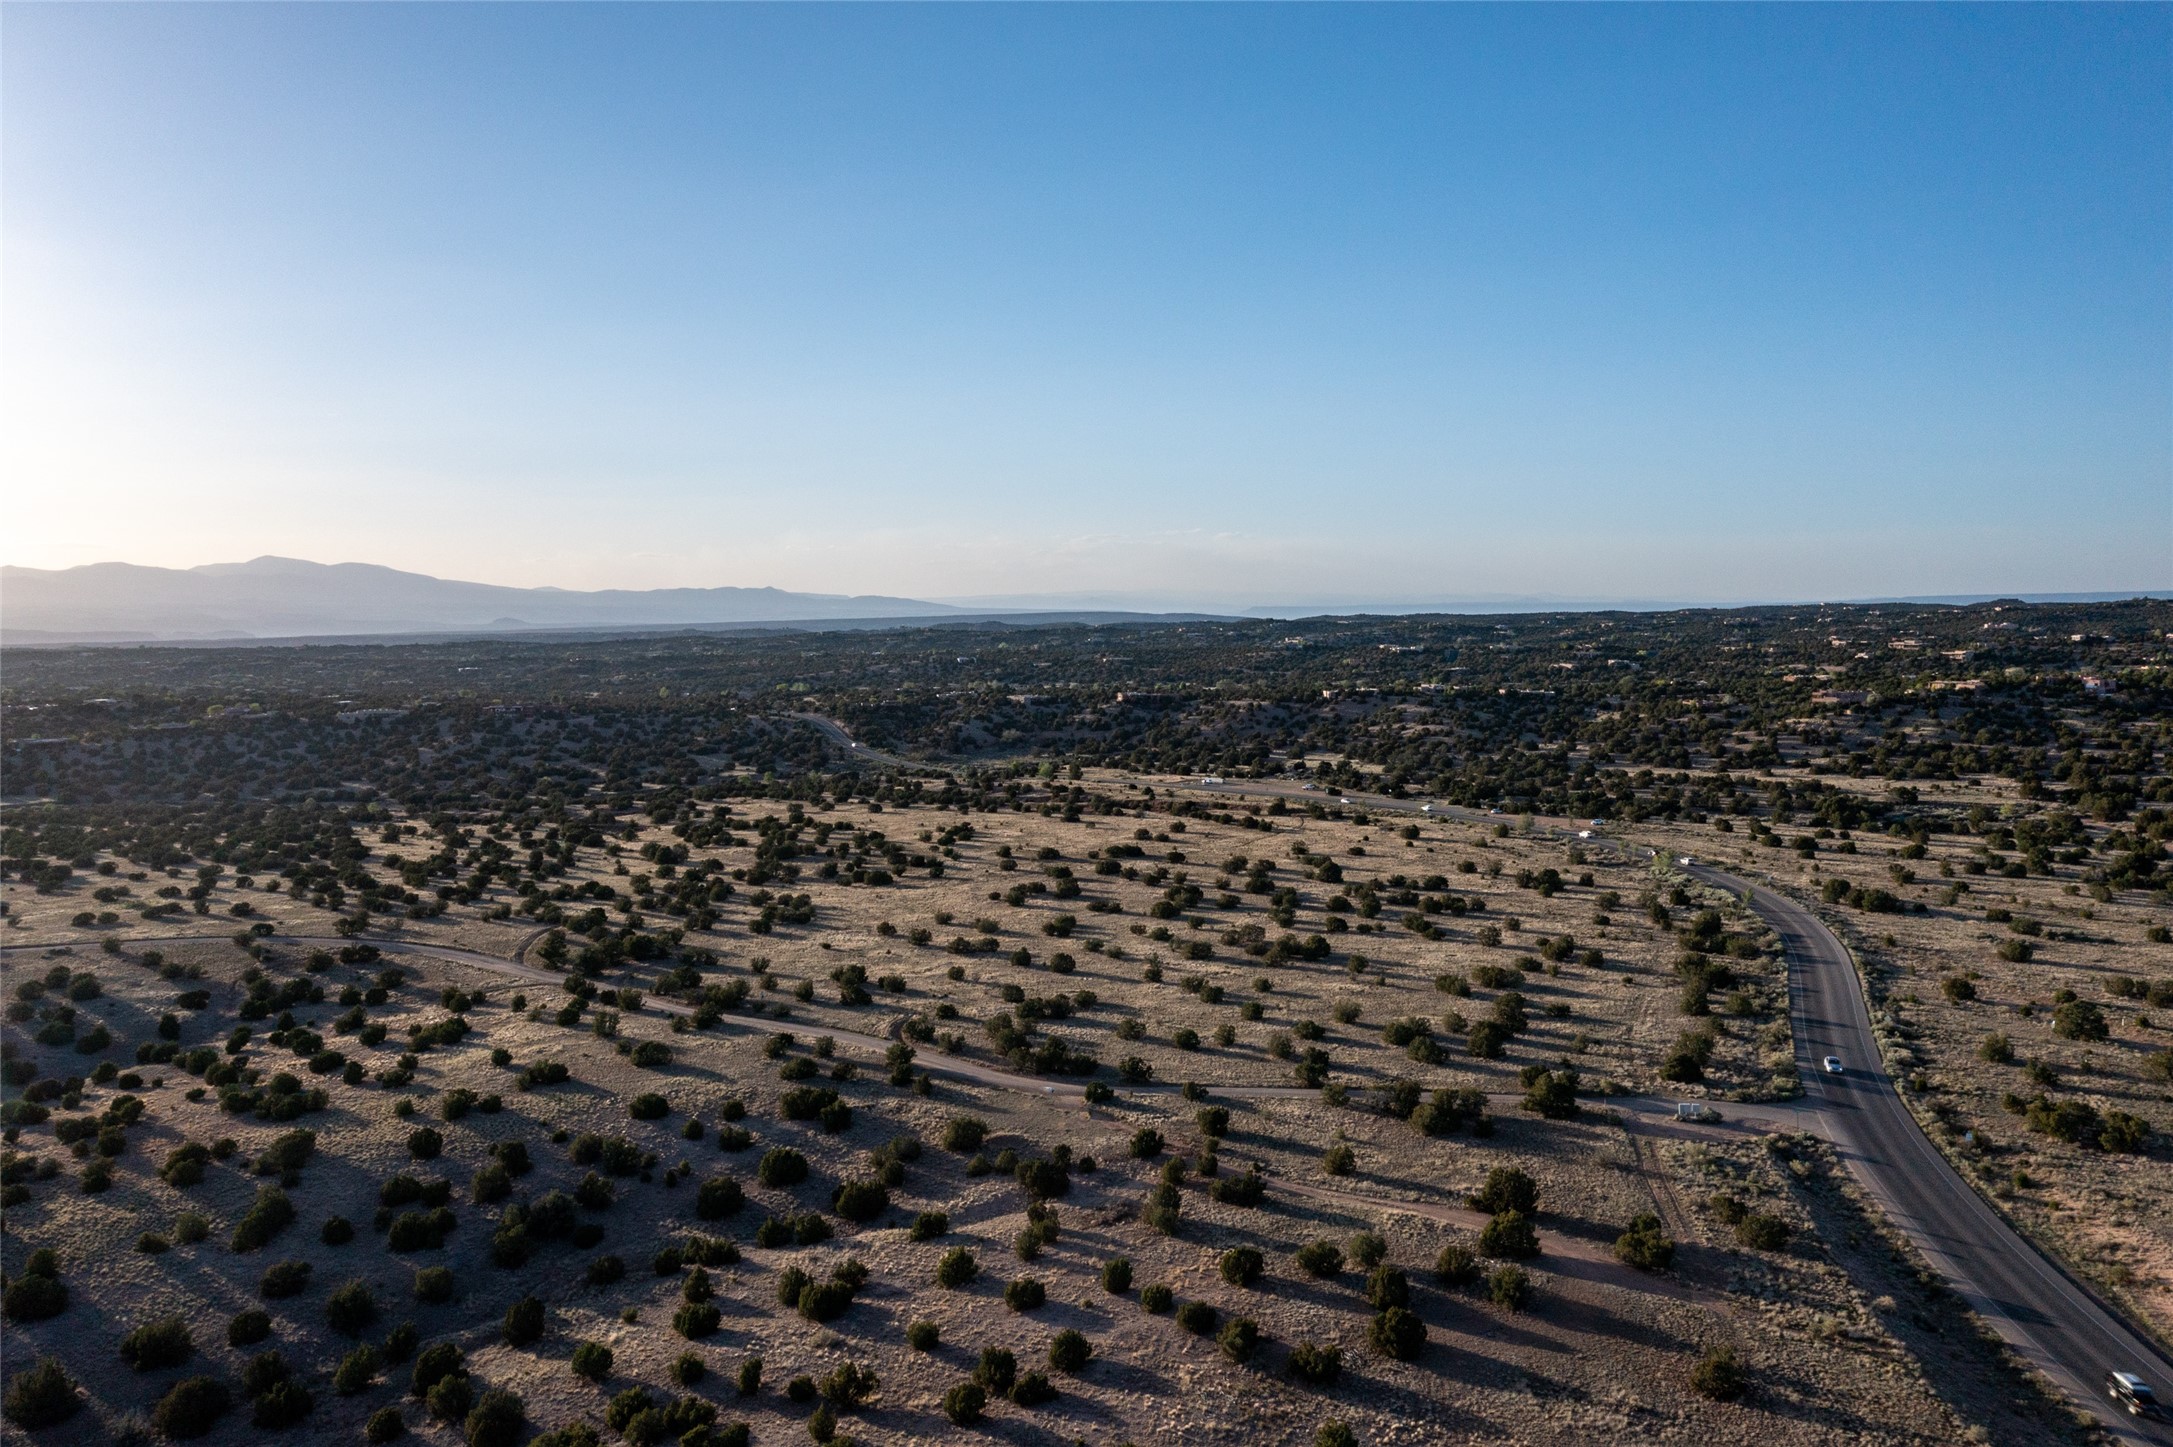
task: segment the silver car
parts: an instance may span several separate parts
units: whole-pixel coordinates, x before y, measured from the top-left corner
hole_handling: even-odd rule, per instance
[[[1838,1056],[1825,1056],[1822,1062],[1822,1067],[1826,1073],[1839,1075],[1844,1073],[1844,1065]]]

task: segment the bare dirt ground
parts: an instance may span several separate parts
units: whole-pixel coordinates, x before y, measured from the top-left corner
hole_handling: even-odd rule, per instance
[[[468,965],[403,958],[303,967],[331,913],[224,877],[199,915],[76,927],[98,887],[153,899],[166,877],[80,876],[57,894],[11,893],[7,990],[66,966],[8,1036],[45,1081],[119,1069],[49,1101],[51,1118],[14,1127],[4,1259],[13,1280],[36,1247],[57,1249],[67,1311],[5,1326],[9,1369],[50,1352],[85,1386],[91,1407],[37,1440],[93,1443],[132,1431],[177,1378],[202,1370],[236,1383],[251,1355],[276,1346],[315,1395],[308,1437],[351,1441],[388,1404],[423,1441],[460,1440],[407,1395],[405,1364],[346,1396],[329,1379],[344,1353],[412,1319],[423,1343],[457,1341],[477,1384],[517,1391],[534,1426],[606,1425],[606,1403],[630,1387],[705,1397],[765,1445],[805,1441],[812,1408],[785,1387],[857,1362],[881,1385],[841,1428],[864,1443],[957,1439],[942,1399],[992,1346],[1049,1375],[1059,1395],[1039,1406],[994,1401],[976,1431],[1014,1442],[1302,1442],[1339,1417],[1364,1441],[2030,1442],[2072,1434],[1958,1318],[1904,1278],[1810,1142],[1778,1154],[1742,1131],[1627,1133],[1607,1108],[1607,1091],[1785,1098],[1792,1086],[1781,970],[1757,923],[1718,897],[1677,896],[1642,866],[1505,826],[1356,818],[964,815],[847,805],[805,814],[836,843],[878,830],[944,862],[942,878],[871,887],[800,873],[739,889],[684,945],[714,952],[703,982],[749,989],[717,1027],[687,1030],[653,998],[665,961],[614,968],[598,983],[645,993],[556,1024],[566,993]],[[811,1049],[811,1026],[916,1043],[917,1061],[1014,1069],[989,1026],[1063,996],[1028,1039],[1092,1053],[1118,1094],[1104,1105],[932,1076],[920,1090],[891,1085],[872,1051]],[[630,1169],[575,1213],[600,1239],[544,1242],[516,1268],[491,1260],[508,1201],[473,1199],[493,1144],[524,1142],[534,1163],[509,1199],[531,1201],[603,1169],[571,1159],[583,1132],[631,1141]],[[1522,1312],[1432,1276],[1444,1245],[1475,1246],[1483,1219],[1463,1197],[1509,1165],[1537,1182],[1542,1246]],[[1372,1350],[1363,1270],[1315,1279],[1293,1263],[1299,1246],[1378,1232],[1429,1335],[1415,1361]],[[230,1111],[178,1063],[132,1064],[172,1011],[175,1045],[224,1057],[239,1023],[243,1067],[325,1091],[324,1107],[282,1122]],[[1230,1110],[1216,1181],[1264,1168],[1261,1205],[1220,1202],[1189,1175],[1173,1235],[1143,1222],[1142,1207],[1172,1154],[1198,1159],[1203,1105]],[[295,1127],[317,1131],[315,1153],[284,1188],[297,1216],[261,1250],[228,1248],[260,1185],[250,1163]],[[648,900],[666,880],[637,834],[584,856],[563,882],[608,887],[612,921],[669,922]],[[449,1182],[454,1225],[441,1246],[394,1250],[376,1222],[383,1183],[400,1173]],[[1395,1080],[1493,1095],[1493,1134],[1429,1134],[1377,1107]],[[691,1341],[673,1329],[688,1274],[651,1259],[691,1233],[732,1239],[741,1259],[714,1268],[718,1329]],[[397,925],[396,936],[537,962],[537,925],[461,912]],[[1029,1199],[1002,1156],[1045,1158],[1065,1147],[1074,1161],[1055,1239],[1021,1260]],[[1141,1301],[1153,1285],[1258,1324],[1266,1344],[1242,1364]],[[1731,979],[1711,992],[1709,1016],[1684,1015],[1680,933],[1711,907]],[[869,1271],[849,1310],[817,1323],[777,1301],[789,1267],[821,1278],[851,1257]],[[138,1374],[115,1354],[125,1331],[171,1312],[191,1324],[192,1363]],[[904,1135],[924,1143],[870,1223],[833,1214],[835,1188],[883,1169],[875,1153]],[[62,1145],[54,1124],[100,1116],[125,1094],[145,1107],[120,1133],[109,1189],[84,1191],[98,1138]],[[1680,1242],[1676,1270],[1647,1275],[1616,1262],[1611,1244],[1635,1215],[1657,1209]],[[1587,1095],[1575,1120],[1518,1110],[1527,1066],[1578,1069]],[[1710,1203],[1723,1190],[1791,1228],[1777,1250],[1741,1246]],[[851,1106],[850,1125],[785,1119],[782,1067]],[[1703,1354],[1726,1345],[1749,1369],[1741,1401],[1707,1400],[1688,1381]],[[353,1339],[327,1326],[326,1298],[349,1279],[367,1283],[380,1317]],[[245,1023],[246,969],[324,992]],[[1497,1059],[1474,1055],[1469,1035],[1514,990],[1526,1022]],[[176,1146],[228,1139],[235,1149],[181,1189],[157,1174]],[[411,1081],[381,1084],[418,1028],[451,1018],[458,1004],[469,1034],[416,1052]],[[833,1235],[812,1245],[757,1244],[760,1223],[823,1212]],[[1340,1382],[1307,1387],[1287,1367],[1301,1342],[1341,1348]],[[1307,1048],[1351,1095],[1227,1093],[1239,1087],[1292,1087]],[[2039,1145],[2046,1205],[2088,1188],[2100,1159],[2053,1164]],[[693,851],[744,871],[768,805],[737,806],[734,846]],[[1661,1079],[1685,1029],[1711,1032],[1701,1083]],[[763,890],[810,899],[812,920],[750,932]],[[739,1182],[748,1204],[720,1220],[697,1216],[697,1187],[716,1175]],[[498,1323],[528,1293],[546,1304],[541,1339],[508,1346]],[[100,992],[73,1002],[73,1039],[34,1040],[83,970]],[[1066,1327],[1086,1334],[1094,1358],[1076,1374],[1050,1368],[1049,1342]],[[765,1187],[756,1164],[774,1146],[807,1158],[806,1182]],[[955,1246],[976,1254],[980,1276],[956,1291],[935,1285],[936,1262]],[[226,1322],[250,1307],[272,1314],[270,1341],[230,1348]],[[299,1294],[266,1300],[259,1277],[282,1259],[311,1267]],[[1259,1251],[1265,1273],[1250,1286],[1225,1280],[1219,1264],[1238,1247]],[[614,1352],[601,1387],[568,1365],[583,1340]],[[260,919],[276,932],[260,966],[227,936]],[[1043,1282],[1047,1305],[1012,1311],[1003,1289],[1016,1276]],[[941,1148],[959,1116],[990,1126],[977,1152]],[[519,1090],[517,1071],[548,1060],[569,1068],[566,1082]],[[2022,1057],[2092,1067],[2006,1025]],[[417,1300],[418,1270],[449,1268],[451,1300]],[[308,1068],[321,1048],[360,1064],[362,1082]],[[242,1400],[207,1441],[255,1435]],[[948,1213],[947,1232],[918,1241],[907,1228],[925,1210]],[[743,1398],[732,1381],[749,1357],[762,1357],[761,1390]],[[2008,984],[1986,967],[1978,1013],[1998,1011]],[[839,973],[864,970],[869,1003],[842,1003]],[[629,1102],[653,1091],[668,1103],[661,1120],[630,1119]],[[425,1124],[443,1135],[441,1153],[417,1160],[410,1137]],[[1426,1021],[1435,1049],[1400,1043],[1399,1019]],[[386,1033],[374,1046],[337,1023],[347,1010]],[[1133,1262],[1128,1290],[1103,1289],[1104,1263]],[[936,1321],[941,1345],[913,1350],[905,1328]],[[670,1379],[686,1352],[707,1369],[691,1388]],[[1154,1084],[1118,1083],[1112,1069],[1131,1056]],[[1161,1154],[1132,1158],[1142,1127],[1167,1139]],[[670,1059],[639,1068],[628,1051],[653,1040]],[[1985,1125],[2018,1143],[1994,1091]],[[206,1217],[206,1239],[181,1240],[183,1212]],[[342,1245],[320,1234],[334,1214],[356,1227]],[[720,1147],[740,1105],[744,1148]],[[366,1002],[388,964],[407,977]],[[79,1051],[97,1021],[111,1043]]]

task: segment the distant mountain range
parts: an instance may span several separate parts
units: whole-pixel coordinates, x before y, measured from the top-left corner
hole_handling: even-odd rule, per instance
[[[907,598],[813,594],[738,587],[584,591],[515,588],[441,579],[369,564],[325,564],[268,556],[246,562],[173,569],[107,562],[59,570],[0,567],[0,641],[15,644],[534,631],[750,624],[844,619],[935,618],[963,615],[965,610]]]
[[[10,646],[345,637],[542,634],[799,625],[818,628],[893,625],[902,621],[1054,623],[1432,613],[1478,614],[1616,610],[1643,611],[1740,606],[1752,603],[1495,596],[1392,601],[1333,598],[1235,608],[1194,597],[1132,593],[1092,593],[955,597],[943,602],[875,595],[847,596],[737,587],[583,591],[499,586],[449,580],[362,563],[325,564],[268,556],[246,562],[171,569],[107,562],[60,570],[0,566],[0,642]],[[2021,601],[2079,602],[2168,595],[2143,589],[2136,592],[2021,594]],[[1853,601],[1958,604],[1992,600],[1986,595]]]

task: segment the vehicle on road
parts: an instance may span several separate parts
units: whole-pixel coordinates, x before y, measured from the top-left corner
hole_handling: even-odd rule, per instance
[[[1693,1101],[1683,1101],[1676,1105],[1675,1116],[1678,1121],[1702,1123],[1713,1123],[1722,1120],[1720,1112],[1705,1103]]]
[[[1200,782],[1204,785],[1219,785],[1224,782],[1222,778],[1218,776],[1209,775],[1202,778]]]
[[[2162,1418],[2163,1414],[2155,1394],[2150,1386],[2140,1377],[2132,1373],[2117,1370],[2106,1373],[2105,1384],[2109,1398],[2132,1416],[2155,1418]]]
[[[1844,1067],[1840,1057],[1830,1055],[1825,1057],[1822,1062],[1822,1067],[1826,1073],[1838,1075],[1844,1073]]]
[[[1348,805],[1353,803],[1353,800],[1347,796],[1339,797],[1338,803]]]
[[[1577,831],[1577,837],[1582,840],[1590,840],[1593,836],[1593,831],[1589,828]]]
[[[1694,856],[1687,855],[1677,857],[1677,865],[1685,867],[1692,866],[1697,862]]]
[[[1434,805],[1430,803],[1420,805],[1420,812],[1425,813],[1433,813]]]

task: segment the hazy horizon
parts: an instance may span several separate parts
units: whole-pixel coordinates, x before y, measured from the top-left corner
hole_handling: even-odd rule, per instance
[[[1625,9],[1481,8],[9,7],[3,78],[6,312],[0,458],[12,482],[6,562],[52,569],[109,559],[176,568],[272,555],[372,562],[455,580],[579,589],[737,586],[928,599],[1125,598],[1234,610],[1313,600],[1775,600],[2154,590],[2173,586],[2173,241],[2165,8]]]

